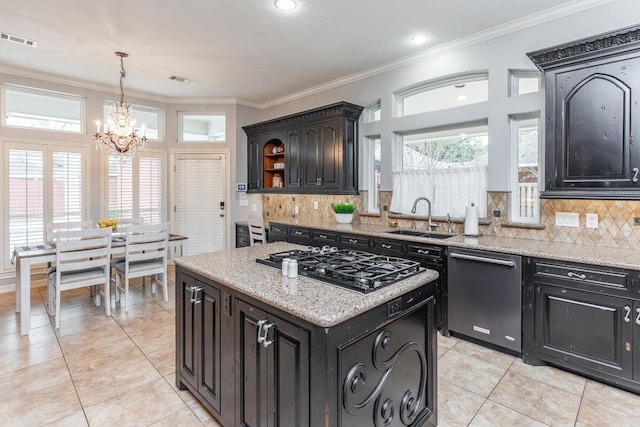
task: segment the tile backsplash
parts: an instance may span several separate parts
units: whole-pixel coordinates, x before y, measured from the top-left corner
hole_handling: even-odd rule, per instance
[[[517,225],[509,222],[509,192],[489,192],[486,220],[480,222],[480,232],[487,235],[493,235],[570,243],[589,244],[610,247],[632,248],[640,245],[640,226],[634,226],[634,217],[640,217],[640,201],[540,199],[540,223],[533,225]],[[379,214],[363,214],[368,195],[365,190],[358,195],[350,195],[262,194],[263,215],[265,222],[272,221],[322,217],[333,218],[331,204],[338,202],[352,202],[356,207],[354,221],[370,224],[388,225],[391,220],[397,222],[399,227],[410,227],[414,222],[418,228],[426,228],[426,218],[417,218],[412,216],[391,214],[387,211],[383,210],[383,206],[390,206],[392,192],[381,192],[379,197],[381,209]],[[555,212],[571,212],[579,214],[579,227],[560,227],[555,225]],[[598,217],[598,228],[586,228],[586,213],[596,213]],[[464,226],[461,217],[454,222],[454,233],[462,233]],[[442,218],[434,218],[438,225],[438,231],[445,231],[447,226]],[[496,210],[500,211],[500,217],[494,218],[492,213]],[[313,208],[316,201],[318,209]],[[297,205],[298,213],[294,213]]]

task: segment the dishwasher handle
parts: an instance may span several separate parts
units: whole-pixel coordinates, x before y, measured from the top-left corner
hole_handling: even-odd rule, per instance
[[[472,261],[487,263],[503,266],[510,267],[515,267],[515,262],[511,261],[491,258],[464,254],[452,252],[450,254],[450,258],[455,258]]]

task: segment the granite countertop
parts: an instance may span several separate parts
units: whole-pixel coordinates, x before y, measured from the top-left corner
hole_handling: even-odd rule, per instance
[[[269,254],[303,247],[290,243],[279,242],[218,252],[176,258],[175,263],[237,291],[248,295],[271,306],[321,327],[332,327],[437,279],[438,273],[432,270],[428,270],[368,294],[364,294],[303,276],[295,278],[282,277],[281,270],[255,262],[259,258],[268,258]]]
[[[637,251],[633,249],[604,247],[600,246],[516,238],[493,236],[467,237],[463,235],[458,235],[445,239],[439,239],[387,233],[393,229],[380,225],[355,223],[349,224],[337,224],[333,220],[312,219],[280,220],[272,222],[344,233],[359,234],[391,239],[434,244],[445,246],[476,249],[534,257],[620,268],[635,270],[640,270],[640,257]]]

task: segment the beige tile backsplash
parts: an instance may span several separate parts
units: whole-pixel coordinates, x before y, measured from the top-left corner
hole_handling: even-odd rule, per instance
[[[640,244],[640,226],[634,226],[634,217],[640,217],[640,201],[540,199],[541,215],[540,224],[533,226],[515,226],[509,223],[509,192],[490,192],[488,196],[488,203],[486,221],[481,221],[480,230],[483,234],[539,240],[548,240],[569,243],[590,244],[609,247],[634,248]],[[422,218],[390,214],[381,207],[390,205],[392,192],[380,192],[380,215],[362,214],[366,205],[368,195],[365,190],[358,195],[348,195],[262,194],[263,215],[265,222],[301,218],[334,217],[330,204],[338,202],[350,202],[356,205],[354,220],[362,223],[387,225],[392,221],[397,222],[399,227],[410,227],[415,221],[417,228],[426,228],[426,221]],[[580,226],[576,228],[568,227],[556,227],[555,222],[555,212],[574,212],[579,214]],[[597,213],[599,222],[597,229],[585,228],[586,213]],[[454,224],[454,233],[462,233],[464,225],[461,217]],[[442,218],[434,218],[438,225],[438,231],[446,231],[446,224]],[[501,211],[501,218],[493,218],[493,210]],[[298,206],[298,215],[294,214],[294,206]],[[313,209],[314,201],[318,203],[318,209]]]

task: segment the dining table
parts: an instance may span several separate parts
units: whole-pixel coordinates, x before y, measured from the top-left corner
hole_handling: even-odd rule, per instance
[[[11,262],[16,265],[16,313],[21,313],[21,335],[28,335],[30,330],[31,280],[31,269],[32,265],[56,261],[56,250],[55,243],[43,243],[35,245],[15,247],[13,253]],[[178,256],[182,256],[187,254],[187,237],[175,234],[169,234],[169,248],[176,248],[179,252]],[[112,236],[111,257],[121,257],[125,255],[126,245],[126,241],[123,235],[116,235]]]

